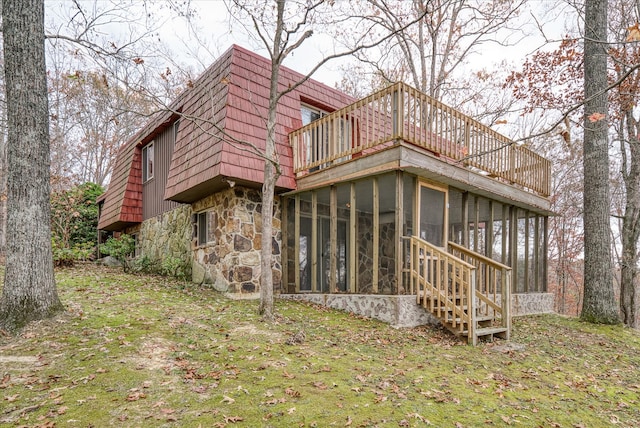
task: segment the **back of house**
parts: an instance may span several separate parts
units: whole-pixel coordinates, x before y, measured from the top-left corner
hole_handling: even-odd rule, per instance
[[[512,293],[507,306],[517,313],[547,312],[553,309],[553,296],[546,292],[546,257],[550,162],[472,119],[400,83],[358,101],[311,78],[282,97],[277,108],[277,150],[281,173],[276,185],[273,237],[261,236],[262,188],[271,61],[243,48],[233,45],[163,112],[156,116],[120,149],[109,188],[103,197],[99,225],[100,230],[135,235],[136,255],[152,263],[169,263],[190,269],[194,282],[208,284],[223,292],[254,296],[260,288],[260,249],[264,244],[273,246],[272,272],[277,293],[352,310],[400,325],[416,325],[429,319],[412,307],[434,314],[436,305],[449,305],[445,318],[453,319],[455,329],[469,306],[476,312],[503,306],[497,302]],[[304,78],[301,74],[282,67],[279,86],[287,89]],[[469,324],[460,329],[469,335]],[[509,310],[497,318],[509,318]]]

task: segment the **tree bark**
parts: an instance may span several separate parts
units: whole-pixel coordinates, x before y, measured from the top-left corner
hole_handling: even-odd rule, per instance
[[[50,192],[48,108],[44,43],[44,0],[3,0],[2,8],[8,128],[7,161],[7,225],[6,248],[7,252],[4,288],[0,303],[0,327],[11,332],[16,331],[31,321],[52,316],[63,309],[57,293],[54,277],[51,246],[50,217]]]
[[[277,0],[277,18],[274,37],[273,48],[271,52],[271,68],[269,106],[267,121],[267,137],[265,147],[265,157],[264,178],[262,190],[262,232],[261,265],[260,296],[259,312],[265,321],[272,321],[274,317],[274,298],[272,264],[273,214],[275,187],[278,176],[278,171],[276,167],[279,163],[276,147],[276,130],[277,106],[279,98],[278,89],[280,67],[284,57],[281,47],[282,34],[284,29],[284,16],[285,0]]]
[[[609,207],[610,203],[609,196],[608,120],[607,84],[607,48],[606,44],[608,23],[606,0],[585,0],[585,11],[584,68],[585,73],[584,88],[585,99],[583,164],[584,168],[584,238],[585,244],[584,293],[581,317],[585,321],[597,323],[614,324],[619,322],[617,307],[614,294],[612,269]],[[604,119],[598,119],[598,115],[605,115]]]
[[[627,110],[623,121],[626,125],[629,150],[628,168],[627,161],[623,162],[623,175],[626,193],[626,199],[622,230],[622,246],[620,294],[620,310],[622,322],[628,327],[637,328],[638,326],[636,311],[637,306],[636,291],[636,284],[638,256],[637,246],[640,238],[640,142],[637,137],[640,130],[640,124],[633,116],[633,110]],[[626,150],[623,145],[622,150]]]

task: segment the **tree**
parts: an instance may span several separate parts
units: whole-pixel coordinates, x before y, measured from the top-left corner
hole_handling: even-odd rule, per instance
[[[468,107],[474,100],[482,109],[480,113],[500,111],[499,116],[509,107],[509,100],[496,96],[496,88],[488,88],[492,82],[497,82],[496,74],[503,67],[495,67],[489,72],[480,69],[477,64],[488,65],[485,57],[471,65],[471,58],[478,54],[481,46],[492,45],[507,47],[520,37],[523,30],[512,27],[526,1],[460,0],[415,0],[400,2],[369,0],[365,2],[354,2],[353,13],[373,26],[365,40],[373,40],[381,32],[392,35],[375,51],[362,51],[356,54],[364,72],[354,73],[362,86],[362,74],[372,76],[373,86],[387,86],[390,82],[405,81],[431,97],[447,103],[455,108]],[[362,36],[347,29],[338,34],[351,47],[362,42]],[[406,19],[415,19],[422,16],[414,25],[406,27]],[[351,66],[345,68],[345,74],[352,73]],[[478,69],[477,73],[468,73],[473,68]]]
[[[581,318],[590,322],[612,324],[619,322],[613,287],[609,207],[610,200],[609,179],[608,131],[607,68],[607,33],[608,27],[607,0],[585,0],[584,56],[584,115],[583,160],[584,182],[583,204],[584,208],[583,219],[585,245],[584,294]]]
[[[351,15],[348,10],[341,10],[340,6],[350,7],[349,2],[326,2],[322,0],[303,2],[288,0],[276,0],[274,5],[272,1],[231,0],[231,8],[236,11],[235,19],[242,25],[242,18],[248,19],[252,25],[249,31],[255,34],[256,38],[268,52],[271,60],[270,91],[268,113],[265,119],[267,134],[264,151],[261,155],[265,161],[262,194],[262,243],[270,243],[273,235],[273,216],[275,185],[280,173],[280,165],[276,148],[276,116],[277,106],[282,96],[294,90],[309,79],[319,68],[331,60],[374,47],[391,37],[393,33],[384,32],[372,41],[360,43],[350,49],[328,55],[313,65],[308,73],[299,82],[292,82],[286,89],[279,86],[279,72],[284,60],[303,45],[314,33],[314,28],[340,23],[352,31],[366,34],[370,27],[357,24],[358,18]],[[259,312],[266,321],[273,319],[273,294],[272,245],[262,245],[261,253],[260,301]],[[424,14],[414,17],[405,17],[405,24],[397,30],[401,32],[422,18]],[[248,148],[255,152],[256,147]]]
[[[31,321],[52,316],[64,309],[57,294],[53,270],[51,242],[50,215],[49,131],[44,38],[44,0],[4,0],[2,10],[8,128],[7,231],[6,243],[7,253],[4,286],[0,300],[0,327],[9,331],[15,331]]]

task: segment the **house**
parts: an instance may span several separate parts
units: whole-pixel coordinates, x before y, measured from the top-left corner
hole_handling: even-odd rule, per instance
[[[191,265],[195,283],[208,283],[220,291],[253,297],[260,287],[260,246],[272,244],[274,286],[281,297],[303,299],[375,317],[397,325],[415,325],[436,319],[474,344],[480,337],[509,336],[511,314],[553,311],[553,295],[547,292],[547,226],[550,213],[550,161],[467,116],[400,82],[360,100],[310,79],[283,97],[278,105],[277,142],[282,174],[277,181],[273,237],[261,237],[261,190],[264,162],[250,147],[265,148],[270,61],[234,45],[174,101],[168,111],[157,116],[120,149],[109,188],[103,197],[98,229],[133,234],[138,243],[137,253],[152,260],[176,260]],[[279,83],[284,89],[303,77],[298,73],[282,67]]]

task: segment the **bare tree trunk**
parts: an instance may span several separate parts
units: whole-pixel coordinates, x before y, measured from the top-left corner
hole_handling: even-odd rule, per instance
[[[584,294],[581,318],[590,322],[612,324],[619,323],[616,301],[614,297],[610,238],[609,195],[608,122],[607,81],[607,48],[606,44],[608,23],[607,10],[607,0],[586,0],[585,7],[584,69],[585,73],[584,87],[585,103],[583,164],[584,168],[584,239],[585,245]]]
[[[277,0],[277,20],[275,30],[273,46],[271,53],[271,66],[269,107],[267,121],[267,137],[265,147],[265,157],[264,180],[262,190],[262,232],[261,265],[260,296],[259,312],[265,321],[271,321],[274,317],[274,309],[272,259],[273,213],[275,187],[278,176],[276,165],[279,165],[276,148],[276,124],[277,106],[279,98],[278,89],[280,65],[284,56],[281,50],[281,40],[284,27],[284,16],[285,0]]]
[[[52,262],[49,201],[50,193],[48,108],[44,46],[44,0],[4,0],[2,9],[8,127],[8,173],[7,226],[6,247],[7,253],[5,279],[0,305],[0,327],[10,331],[15,331],[31,321],[52,316],[63,309],[56,290]]]
[[[622,241],[621,275],[620,292],[620,309],[622,321],[627,327],[638,328],[636,312],[637,307],[636,294],[636,284],[638,256],[637,248],[640,235],[640,142],[637,137],[640,125],[634,118],[632,111],[627,111],[625,115],[629,148],[629,167],[625,167],[627,162],[623,162],[624,168],[623,173],[626,195],[626,201],[621,235]]]

